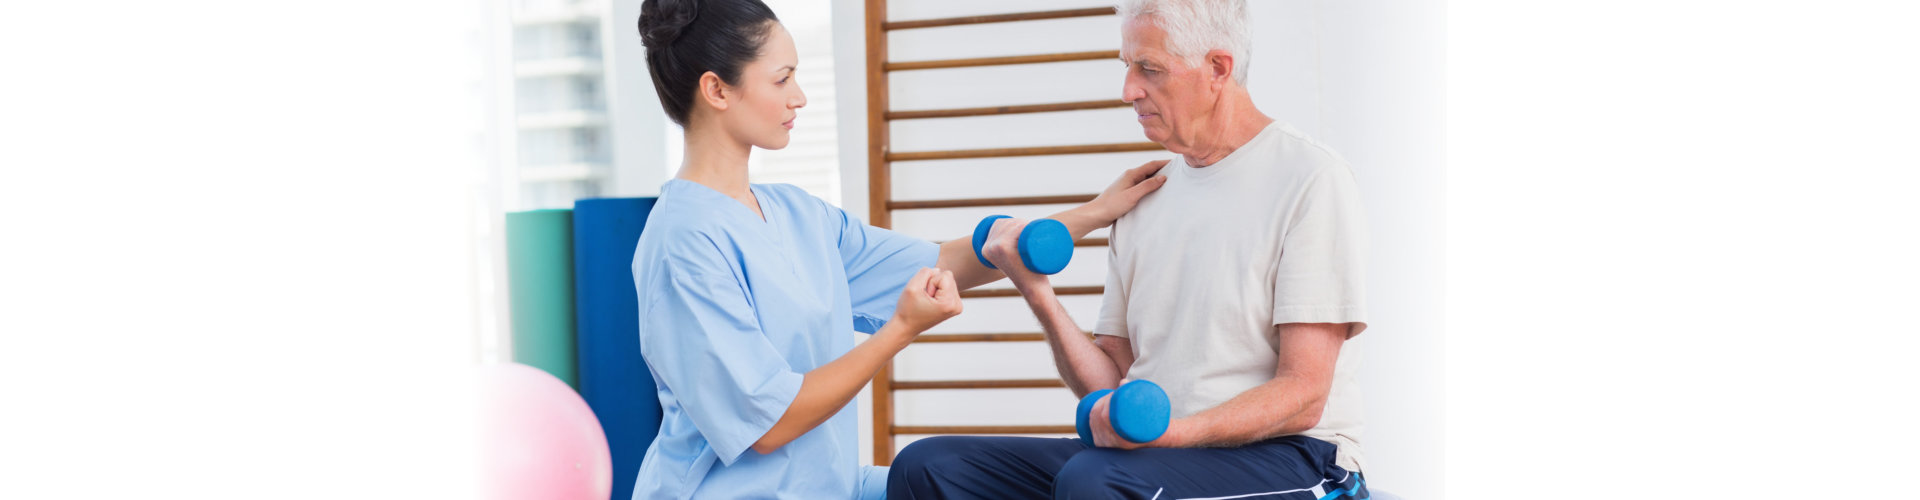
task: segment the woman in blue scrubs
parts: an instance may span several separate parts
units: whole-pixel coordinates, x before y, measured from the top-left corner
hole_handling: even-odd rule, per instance
[[[665,184],[638,243],[632,268],[641,305],[640,340],[663,409],[662,426],[642,462],[633,498],[744,498],[863,499],[884,497],[886,468],[858,466],[856,418],[848,404],[881,367],[921,332],[962,311],[958,291],[1004,277],[978,263],[965,236],[940,245],[877,228],[790,185],[749,185],[747,167],[751,148],[780,149],[788,145],[797,110],[807,102],[794,77],[798,60],[791,37],[759,0],[645,0],[638,23],[655,89],[668,116],[685,129],[685,159],[675,178]],[[1076,238],[1110,224],[1161,183],[1148,181],[1160,162],[1129,170],[1094,201],[1050,217],[1065,223]],[[848,332],[856,330],[873,335],[856,346]]]

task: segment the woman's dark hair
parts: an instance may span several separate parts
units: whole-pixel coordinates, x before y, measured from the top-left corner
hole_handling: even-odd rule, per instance
[[[757,57],[770,29],[778,20],[772,10],[759,0],[645,0],[641,6],[638,29],[646,49],[646,62],[656,91],[668,116],[683,127],[687,125],[700,77],[709,70],[729,85],[737,85],[743,66]]]

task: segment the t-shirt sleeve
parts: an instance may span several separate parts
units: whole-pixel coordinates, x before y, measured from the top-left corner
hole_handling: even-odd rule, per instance
[[[1274,285],[1273,323],[1277,325],[1291,323],[1351,323],[1349,338],[1366,329],[1364,250],[1366,237],[1363,211],[1356,184],[1349,168],[1339,167],[1321,171],[1306,186],[1283,239]]]
[[[1108,269],[1103,290],[1101,306],[1093,333],[1124,338],[1130,337],[1127,322],[1127,291],[1126,284],[1129,280],[1123,275],[1128,269],[1123,265],[1116,246],[1119,240],[1120,223],[1116,221],[1109,233],[1108,258]]]
[[[642,315],[642,351],[659,383],[672,393],[722,463],[730,465],[777,422],[798,394],[804,375],[794,371],[765,335],[741,285],[728,268],[675,261],[662,278],[646,281],[640,296],[650,297]]]
[[[822,202],[832,221],[839,225],[838,247],[847,276],[854,328],[858,331],[871,334],[879,330],[894,313],[899,297],[908,281],[922,268],[936,266],[939,258],[939,245],[889,230],[869,225],[843,210]]]

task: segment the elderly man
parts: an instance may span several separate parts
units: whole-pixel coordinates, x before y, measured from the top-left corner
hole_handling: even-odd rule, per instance
[[[1122,97],[1133,105],[1146,136],[1179,156],[1158,172],[1165,185],[1113,225],[1106,296],[1092,337],[1073,324],[1044,276],[1025,271],[1013,248],[1022,222],[1003,222],[994,227],[985,256],[1006,272],[1044,326],[1057,368],[1076,395],[1116,387],[1128,379],[1152,380],[1165,388],[1172,402],[1172,420],[1164,436],[1145,444],[1124,441],[1108,425],[1106,399],[1096,404],[1091,420],[1097,448],[1076,440],[1008,437],[936,437],[912,443],[894,463],[888,480],[891,499],[970,498],[1159,498],[1364,499],[1370,496],[1360,473],[1366,467],[1359,440],[1361,411],[1347,341],[1367,328],[1363,294],[1363,220],[1353,175],[1338,154],[1256,110],[1245,84],[1249,42],[1244,0],[1128,0],[1122,7],[1122,58],[1128,67]]]

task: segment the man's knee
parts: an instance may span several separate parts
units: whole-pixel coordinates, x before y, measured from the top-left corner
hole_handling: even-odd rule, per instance
[[[1128,479],[1134,476],[1129,470],[1132,466],[1129,454],[1123,451],[1108,449],[1091,449],[1079,453],[1065,463],[1056,476],[1053,491],[1055,499],[1097,499],[1130,498],[1136,482]]]
[[[928,488],[933,479],[953,473],[956,468],[971,467],[971,463],[962,458],[977,446],[976,440],[960,436],[939,436],[918,440],[905,447],[892,462],[888,477],[888,485],[891,498],[912,498],[912,496],[902,496],[898,488],[905,488],[918,493]]]
[[[970,439],[960,436],[938,436],[922,439],[911,443],[898,454],[891,465],[892,469],[890,474],[899,474],[902,469],[918,471],[947,469],[957,464],[965,463],[954,459],[958,455],[963,454],[974,446]]]

